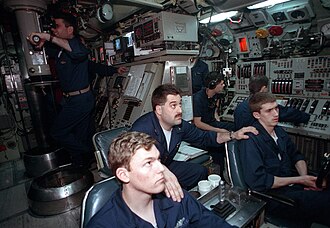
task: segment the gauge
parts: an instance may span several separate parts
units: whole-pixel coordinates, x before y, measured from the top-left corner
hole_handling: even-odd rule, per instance
[[[320,31],[325,35],[323,36],[330,37],[330,23],[325,23],[327,24],[323,24],[320,29]]]
[[[321,0],[321,2],[322,6],[326,8],[330,8],[330,0]]]
[[[291,13],[291,17],[295,19],[296,20],[301,20],[305,18],[306,17],[306,13],[304,11],[300,10],[296,10]]]
[[[98,20],[102,23],[106,23],[104,22],[109,21],[112,19],[113,15],[112,6],[109,4],[105,4],[97,10],[97,16]]]

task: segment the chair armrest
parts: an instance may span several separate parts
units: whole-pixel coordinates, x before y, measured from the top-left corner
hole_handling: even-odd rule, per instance
[[[249,193],[258,197],[261,198],[273,200],[278,202],[292,207],[296,207],[296,203],[293,199],[286,197],[282,195],[271,193],[263,193],[252,190],[249,190]]]

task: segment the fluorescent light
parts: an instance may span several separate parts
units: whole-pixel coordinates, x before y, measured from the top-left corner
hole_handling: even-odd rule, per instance
[[[214,15],[211,18],[211,21],[210,18],[210,17],[208,17],[204,19],[201,20],[200,23],[205,23],[203,24],[207,23],[211,22],[211,23],[223,21],[231,17],[235,16],[238,12],[239,11],[228,11],[230,12],[226,12]]]
[[[266,7],[270,7],[280,3],[282,3],[290,1],[291,0],[269,0],[256,4],[246,7],[251,10],[252,9],[257,9]]]

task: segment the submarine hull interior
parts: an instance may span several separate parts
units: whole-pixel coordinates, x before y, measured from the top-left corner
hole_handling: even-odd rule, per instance
[[[105,178],[100,174],[100,162],[97,158],[86,170],[72,168],[68,152],[54,142],[50,135],[51,126],[61,107],[62,91],[56,73],[54,60],[49,57],[45,48],[38,49],[25,39],[32,32],[50,33],[53,27],[52,14],[59,10],[70,13],[77,18],[80,37],[91,51],[89,59],[94,62],[117,67],[125,66],[127,71],[121,75],[116,73],[110,77],[99,74],[94,75],[90,85],[95,97],[94,126],[97,132],[124,127],[129,129],[136,119],[152,110],[151,100],[152,92],[157,86],[167,83],[176,85],[182,92],[182,118],[187,121],[193,121],[193,95],[197,80],[205,74],[197,64],[202,62],[209,72],[221,72],[225,78],[226,89],[220,94],[221,98],[215,115],[218,120],[233,124],[235,108],[249,96],[249,81],[251,77],[262,75],[269,79],[269,91],[275,95],[279,104],[307,113],[311,116],[306,124],[296,124],[285,122],[278,123],[290,136],[307,161],[308,169],[315,173],[319,172],[330,154],[330,3],[324,0],[290,0],[266,6],[251,7],[266,2],[262,0],[89,0],[0,0],[0,184],[0,227],[30,228],[37,227],[81,227],[81,204],[86,192],[92,185]],[[239,227],[282,227],[262,219],[262,209],[255,209],[254,218]],[[211,173],[219,174],[224,169],[225,181],[230,182],[227,167],[221,168],[217,156],[209,157],[204,164]],[[222,20],[214,21],[216,15],[228,13]],[[234,216],[230,217],[227,221],[233,221]]]

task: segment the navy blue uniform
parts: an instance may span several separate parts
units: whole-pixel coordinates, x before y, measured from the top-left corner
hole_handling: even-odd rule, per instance
[[[196,186],[199,180],[207,179],[207,169],[201,165],[188,162],[172,161],[179,148],[182,141],[185,141],[201,147],[214,146],[220,145],[216,141],[217,136],[215,132],[211,132],[203,131],[183,120],[181,124],[173,127],[169,150],[167,148],[166,140],[158,119],[154,112],[150,112],[137,119],[130,130],[147,133],[157,141],[156,147],[160,152],[160,156],[162,163],[168,167],[176,176],[179,182],[183,188],[188,189]]]
[[[193,95],[193,113],[194,117],[201,117],[201,121],[214,127],[226,129],[230,131],[234,130],[234,126],[233,123],[229,123],[217,121],[215,117],[216,103],[217,102],[216,95],[212,98],[208,98],[207,94],[206,93],[206,88],[202,88],[202,89]]]
[[[205,84],[205,76],[209,73],[208,66],[205,62],[199,59],[198,59],[195,64],[191,69],[192,81],[192,87],[193,93],[195,93],[199,91]]]
[[[202,89],[193,95],[193,113],[194,117],[201,117],[202,122],[217,128],[225,129],[230,131],[234,130],[234,123],[221,122],[216,120],[215,116],[216,104],[217,100],[216,95],[209,99],[206,93],[206,88],[202,88]],[[224,165],[225,152],[224,144],[219,147],[211,147],[207,148],[212,158],[215,163],[220,165],[220,174],[223,178]]]
[[[249,107],[248,100],[249,99],[247,99],[237,106],[234,112],[234,119],[235,129],[237,130],[242,128],[243,127],[251,126],[256,120],[253,116]],[[308,123],[310,116],[310,115],[306,113],[293,108],[281,106],[282,105],[278,105],[279,109],[279,121],[282,122],[291,122],[295,124],[306,123]]]
[[[55,140],[55,141],[68,150],[71,154],[73,162],[78,165],[83,165],[84,159],[92,156],[92,144],[91,140],[92,136],[91,127],[91,122],[92,112],[94,108],[94,97],[91,90],[85,93],[73,96],[63,97],[61,104],[62,108],[55,120],[51,130],[51,135]],[[84,89],[89,86],[88,61],[89,50],[81,42],[79,38],[73,38],[68,41],[72,51],[70,52],[63,49],[58,52],[55,57],[57,74],[59,79],[62,91],[66,93]]]
[[[174,202],[172,199],[160,194],[154,196],[154,208],[155,216],[158,228],[191,227],[222,227],[220,228],[233,227],[224,220],[207,209],[188,193],[189,192],[184,191],[184,197],[181,202]],[[87,225],[87,228],[126,227],[124,228],[135,227],[154,227],[150,223],[142,219],[131,211],[122,198],[122,194],[119,188],[112,196],[111,198],[91,220]]]
[[[303,160],[303,155],[298,152],[294,144],[287,133],[279,126],[275,127],[275,131],[278,138],[277,145],[274,140],[257,120],[253,125],[259,131],[258,135],[249,134],[249,139],[239,141],[239,147],[245,182],[253,190],[264,192],[271,192],[283,195],[289,197],[297,202],[297,207],[291,207],[272,201],[268,202],[266,211],[285,217],[297,220],[305,221],[306,225],[312,222],[318,222],[323,224],[330,225],[329,210],[330,212],[330,191],[320,191],[304,190],[304,186],[297,185],[293,185],[272,189],[271,188],[274,182],[274,176],[283,177],[291,177],[295,175],[292,172],[294,166],[299,160]]]
[[[103,77],[107,76],[111,76],[116,73],[118,69],[112,66],[110,66],[103,64],[94,62],[90,60],[88,62],[89,77],[89,81],[91,82],[96,78],[96,74]]]

